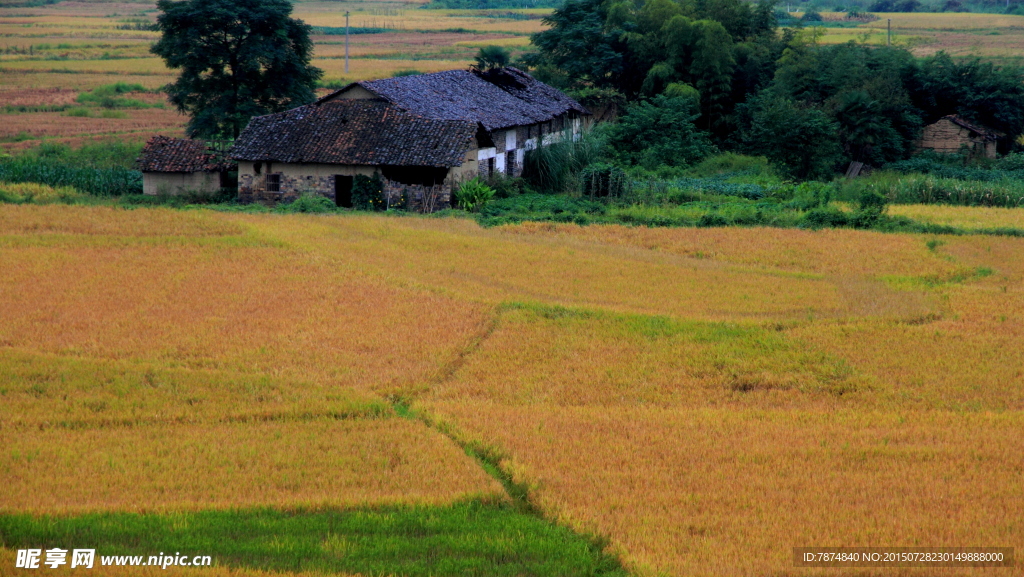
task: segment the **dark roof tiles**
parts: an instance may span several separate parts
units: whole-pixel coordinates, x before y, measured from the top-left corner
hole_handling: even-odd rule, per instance
[[[323,98],[320,102],[336,100],[336,96],[357,85],[388,101],[413,113],[440,119],[464,119],[479,122],[487,131],[546,122],[567,113],[590,114],[585,108],[562,92],[535,79],[528,74],[512,67],[485,72],[470,70],[451,70],[434,73],[358,82]]]
[[[974,124],[956,115],[948,115],[942,118],[947,119],[956,124],[980,135],[987,139],[994,140],[1005,135],[1004,133],[987,128],[980,125]]]
[[[340,99],[328,101],[323,100],[280,113],[253,118],[237,140],[230,155],[234,159],[250,161],[272,161],[294,163],[318,163],[387,166],[419,166],[450,167],[462,164],[477,129],[476,122],[429,119],[407,112],[382,101]]]
[[[170,137],[157,135],[150,139],[145,146],[141,154],[136,161],[137,168],[144,172],[176,172],[180,173],[203,172],[213,172],[233,169],[233,164],[225,162],[202,141]]]

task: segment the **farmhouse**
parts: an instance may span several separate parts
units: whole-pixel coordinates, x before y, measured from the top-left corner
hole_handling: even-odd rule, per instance
[[[997,143],[1005,134],[967,121],[955,115],[948,115],[923,129],[922,137],[919,143],[919,149],[929,149],[941,153],[956,153],[965,150],[971,154],[982,155],[994,159],[997,155]]]
[[[234,164],[226,161],[202,141],[162,136],[157,135],[148,141],[136,162],[136,166],[143,174],[143,192],[150,195],[165,194],[180,194],[184,192],[199,192],[212,193],[228,186],[228,172],[235,170]]]
[[[436,120],[414,115],[380,100],[342,100],[315,103],[280,113],[254,118],[238,138],[230,156],[239,162],[239,201],[275,202],[292,200],[304,193],[318,194],[333,200],[337,206],[351,207],[355,177],[380,175],[385,201],[398,204],[403,198],[419,210],[437,208],[450,204],[451,181],[476,175],[476,163],[478,124],[467,120]]]
[[[479,123],[486,133],[479,144],[478,169],[483,177],[499,172],[516,176],[521,173],[525,150],[559,139],[564,132],[580,133],[582,119],[590,115],[588,110],[560,91],[534,79],[528,74],[511,66],[486,71],[470,70],[452,70],[429,74],[406,76],[350,84],[320,101],[344,99],[382,99],[423,117],[442,119],[468,119]]]
[[[564,134],[578,135],[588,111],[566,95],[512,67],[490,71],[460,70],[353,83],[306,106],[253,119],[237,140],[230,157],[239,162],[239,201],[274,202],[291,200],[304,193],[316,193],[332,199],[339,206],[351,206],[355,176],[380,176],[386,203],[407,203],[408,208],[430,212],[450,205],[452,188],[476,176],[489,177],[498,173],[514,176],[521,174],[526,150],[556,141]]]

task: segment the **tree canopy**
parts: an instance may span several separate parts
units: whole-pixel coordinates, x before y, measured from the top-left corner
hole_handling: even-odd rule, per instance
[[[292,5],[286,0],[158,0],[157,6],[161,12],[156,21],[162,35],[151,51],[164,59],[169,68],[181,70],[178,79],[166,87],[171,103],[191,117],[186,130],[190,136],[206,138],[235,138],[253,116],[277,112],[313,101],[316,81],[322,76],[322,71],[310,65],[313,49],[309,26],[291,17]]]
[[[754,3],[737,0],[568,0],[545,20],[551,26],[531,38],[538,49],[522,61],[540,78],[587,99],[591,107],[602,108],[601,98],[611,103],[625,102],[630,124],[657,126],[670,109],[682,119],[682,109],[661,97],[683,85],[694,92],[698,105],[685,124],[703,132],[717,148],[765,154],[796,176],[824,176],[852,161],[880,165],[909,157],[924,126],[952,113],[1005,133],[1004,149],[1024,132],[1024,68],[1009,63],[1001,66],[975,58],[955,59],[944,53],[918,60],[904,47],[872,46],[856,42],[834,45],[820,43],[820,28],[778,30],[776,0],[758,0]],[[630,163],[647,164],[668,150],[659,139],[648,156],[623,137],[624,155]]]

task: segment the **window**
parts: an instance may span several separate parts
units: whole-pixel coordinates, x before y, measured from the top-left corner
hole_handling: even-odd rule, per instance
[[[496,158],[492,157],[487,160],[487,177],[493,176],[495,169],[495,159]]]
[[[515,157],[515,150],[510,150],[506,152],[505,165],[505,171],[507,175],[512,176],[514,175]]]
[[[266,174],[266,188],[267,192],[280,192],[280,174]]]

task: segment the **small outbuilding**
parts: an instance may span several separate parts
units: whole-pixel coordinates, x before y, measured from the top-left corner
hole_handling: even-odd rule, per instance
[[[143,173],[143,193],[150,195],[164,194],[175,195],[189,192],[212,193],[234,186],[228,174],[237,169],[235,164],[228,161],[204,142],[192,139],[176,138],[157,135],[148,141],[136,163],[137,168]]]
[[[971,154],[993,158],[997,157],[997,150],[999,141],[1005,134],[977,124],[969,122],[956,115],[947,115],[931,125],[924,127],[918,148],[922,150],[932,150],[939,153],[957,153],[965,151]]]

